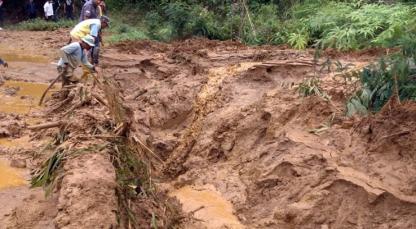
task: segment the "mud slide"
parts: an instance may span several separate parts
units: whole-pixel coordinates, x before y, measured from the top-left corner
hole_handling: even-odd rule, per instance
[[[32,45],[24,47],[26,57],[18,53],[9,56],[12,68],[1,72],[8,80],[2,87],[2,100],[13,106],[1,107],[2,153],[5,160],[0,167],[7,174],[5,189],[0,186],[0,203],[5,203],[0,219],[5,228],[156,228],[416,228],[416,183],[413,175],[416,171],[413,143],[415,139],[414,103],[403,104],[370,117],[345,118],[344,104],[349,92],[342,78],[332,71],[318,73],[312,52],[268,47],[247,47],[235,42],[223,42],[195,39],[169,44],[153,42],[128,42],[104,49],[102,65],[105,73],[96,79],[95,87],[92,81],[70,88],[69,97],[62,101],[60,89],[54,89],[45,106],[40,108],[32,104],[38,93],[26,95],[23,83],[10,80],[47,81],[55,76],[50,62],[56,57],[53,51],[46,51],[33,59],[34,47],[42,46],[46,33],[23,32],[26,37],[37,37],[28,41]],[[301,97],[295,89],[304,79],[319,75],[322,85],[331,100],[319,96]],[[327,54],[345,64],[352,63],[357,69],[375,57],[364,52],[359,54]],[[51,162],[59,162],[49,178],[42,180],[44,189],[38,188],[30,189],[26,178],[41,178],[47,164]],[[23,39],[20,32],[8,32],[3,38],[0,52],[14,39]],[[58,127],[32,131],[45,123]],[[9,164],[26,169],[4,167]],[[50,40],[51,44],[59,46],[59,41]]]
[[[349,119],[345,117],[344,105],[349,92],[336,72],[320,73],[326,92],[333,98],[329,101],[317,96],[302,98],[295,90],[297,83],[317,73],[312,53],[268,47],[248,48],[237,43],[200,40],[191,40],[170,45],[145,42],[119,44],[117,49],[106,52],[108,70],[120,84],[126,95],[133,95],[126,102],[135,109],[138,127],[146,141],[165,161],[163,169],[159,175],[165,178],[163,186],[182,203],[185,211],[193,214],[197,222],[208,228],[407,228],[416,227],[414,178],[415,166],[411,143],[413,137],[412,120],[404,121],[399,115],[378,114],[368,119]],[[359,54],[335,54],[336,58],[344,64],[351,63],[358,69],[376,57],[363,52]],[[405,105],[396,111],[411,113],[412,106]],[[191,223],[185,228],[195,228]]]

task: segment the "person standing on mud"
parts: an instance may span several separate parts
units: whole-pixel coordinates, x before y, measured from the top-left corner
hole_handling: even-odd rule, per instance
[[[58,21],[59,17],[60,1],[58,0],[53,0],[53,7],[54,17],[53,15],[54,21]]]
[[[65,0],[65,10],[66,18],[71,20],[75,19],[74,18],[73,14],[74,4],[73,0]]]
[[[99,17],[106,15],[106,11],[107,11],[106,5],[104,1],[105,0],[101,0],[99,4],[98,5],[98,10],[99,14],[98,12]]]
[[[84,37],[78,42],[74,42],[68,45],[67,45],[60,49],[60,59],[58,63],[58,71],[62,78],[62,85],[65,86],[69,84],[79,82],[74,76],[74,71],[77,67],[81,65],[86,68],[91,72],[95,72],[95,66],[90,63],[87,56],[84,52],[89,50],[93,47],[95,42],[93,36],[88,35]]]
[[[54,19],[54,13],[52,0],[49,0],[45,2],[44,7],[45,18],[48,22],[49,21]]]
[[[91,19],[85,20],[76,25],[72,31],[70,33],[71,37],[71,41],[74,40],[79,40],[85,36],[90,35],[95,38],[95,45],[91,52],[92,62],[93,64],[98,65],[99,61],[100,44],[101,38],[101,31],[109,26],[110,20],[107,16],[103,16],[99,19]],[[85,76],[86,72],[84,72]]]
[[[26,6],[26,12],[29,20],[30,19],[35,19],[37,15],[36,14],[37,11],[36,6],[33,0],[29,0],[29,2]]]
[[[94,19],[98,18],[99,11],[98,6],[101,2],[100,0],[89,0],[83,5],[80,16],[80,22],[81,22],[88,19]]]

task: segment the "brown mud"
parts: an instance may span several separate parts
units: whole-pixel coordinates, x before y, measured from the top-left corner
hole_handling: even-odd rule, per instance
[[[104,48],[102,63],[105,76],[114,81],[119,89],[121,101],[129,118],[129,136],[139,140],[141,148],[149,147],[156,155],[145,153],[139,156],[149,160],[151,183],[158,189],[150,195],[142,190],[138,196],[120,200],[120,173],[111,148],[101,146],[115,143],[106,139],[110,133],[122,131],[114,122],[111,109],[96,99],[92,99],[68,113],[77,100],[76,96],[65,106],[59,106],[59,100],[54,97],[48,100],[46,107],[20,115],[2,110],[2,126],[10,140],[2,140],[2,154],[9,160],[26,158],[28,169],[37,169],[52,152],[42,153],[38,151],[59,132],[57,128],[36,132],[27,130],[27,126],[40,123],[64,120],[72,123],[67,129],[68,137],[62,147],[67,150],[84,149],[84,153],[68,156],[59,174],[58,184],[47,199],[36,189],[30,189],[25,198],[11,198],[9,209],[15,208],[0,220],[11,228],[79,228],[86,225],[90,228],[117,226],[119,217],[126,217],[120,209],[129,208],[137,223],[130,222],[122,227],[150,228],[156,224],[160,227],[201,228],[416,228],[416,191],[415,134],[414,102],[387,107],[381,113],[368,117],[345,118],[345,101],[350,92],[333,73],[318,73],[314,61],[313,51],[299,51],[270,46],[248,47],[238,43],[194,39],[169,44],[145,41],[124,43]],[[22,47],[27,56],[36,53],[33,47],[43,47],[48,41],[53,46],[40,53],[47,61],[24,62],[32,59],[16,58],[16,71],[21,74],[0,70],[10,79],[46,82],[56,76],[50,63],[55,59],[53,49],[65,44],[60,40],[44,40],[47,33],[7,32],[0,48],[22,35],[34,37],[28,47]],[[331,97],[330,102],[318,96],[302,97],[296,92],[297,85],[305,79],[317,74],[322,80],[322,86]],[[384,50],[371,50],[367,52],[342,54],[329,52],[324,56],[361,67]],[[28,148],[12,149],[5,143],[24,138],[33,146]],[[175,197],[182,205],[183,216],[177,216],[176,203],[167,196]],[[110,101],[102,90],[86,86],[90,91]],[[34,79],[30,72],[43,67],[47,69]],[[128,184],[136,189],[141,187],[140,182]]]

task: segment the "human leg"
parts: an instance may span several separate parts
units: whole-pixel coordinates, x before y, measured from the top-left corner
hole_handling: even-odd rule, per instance
[[[91,52],[92,58],[92,64],[97,65],[99,62],[100,45],[100,37],[97,37],[95,42],[95,46],[93,48]]]

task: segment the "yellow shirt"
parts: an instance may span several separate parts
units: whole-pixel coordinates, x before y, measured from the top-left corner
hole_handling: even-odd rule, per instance
[[[100,19],[88,19],[86,20],[85,20],[76,25],[72,31],[70,33],[71,37],[72,37],[79,40],[86,36],[86,35],[90,35],[96,37],[98,37],[98,33],[101,28],[101,24]]]

